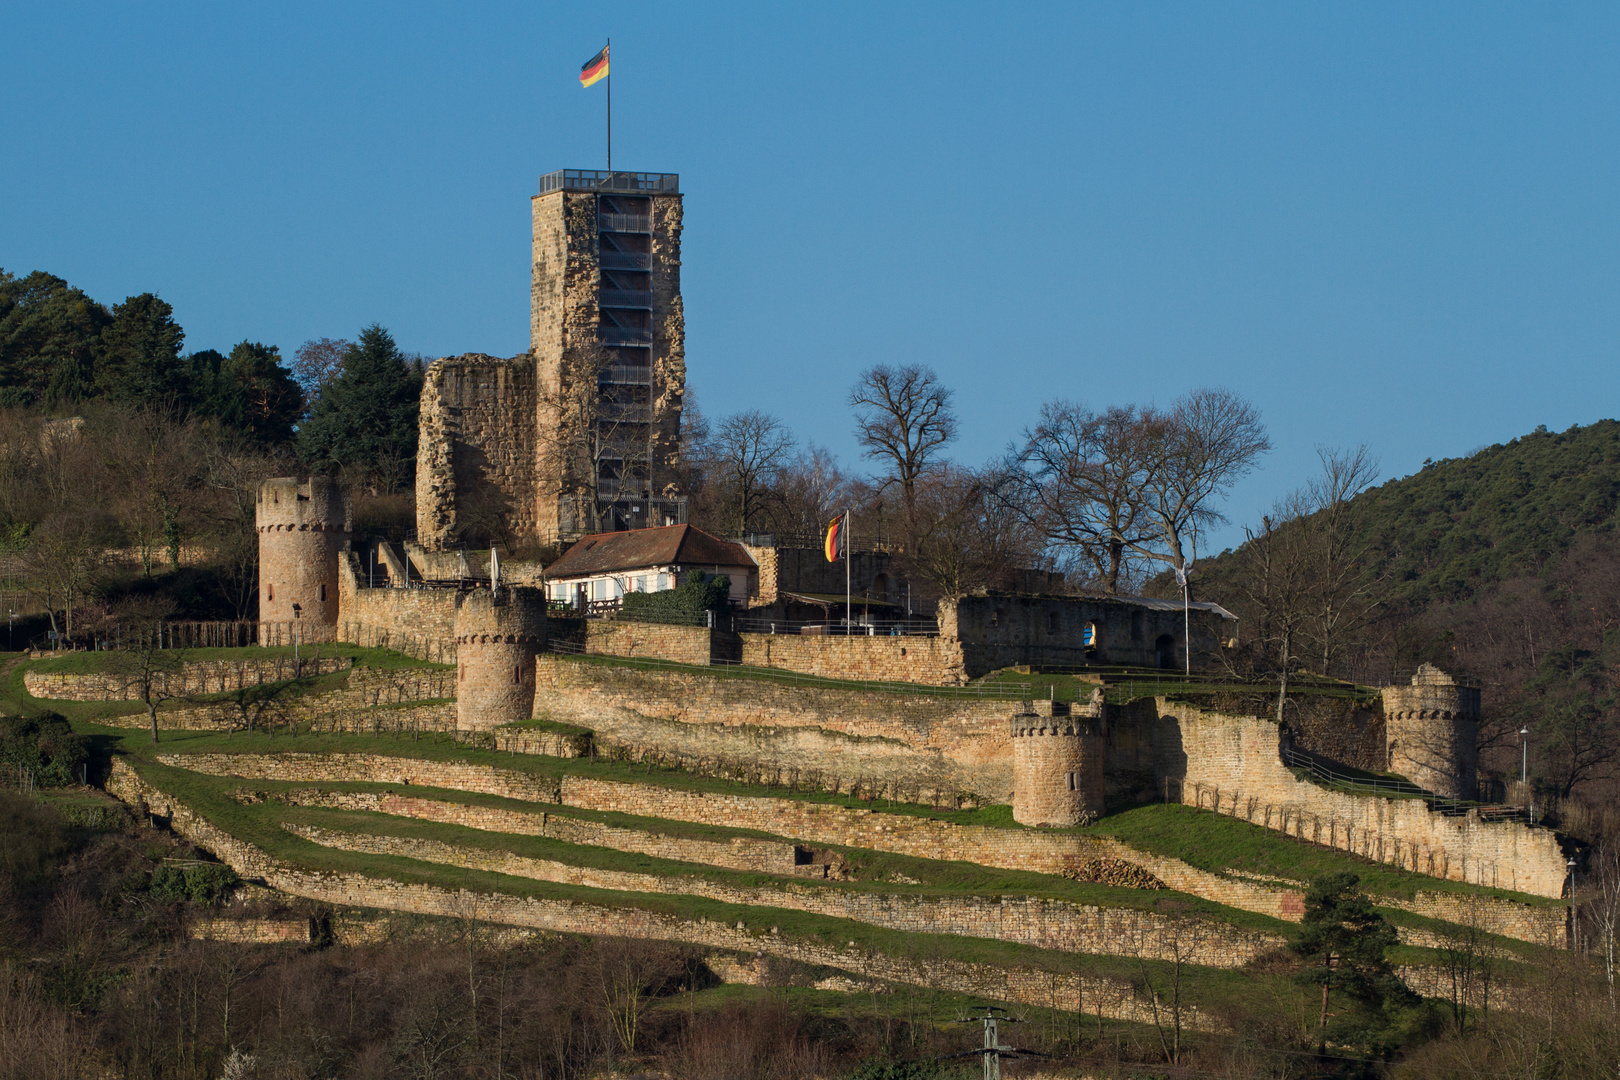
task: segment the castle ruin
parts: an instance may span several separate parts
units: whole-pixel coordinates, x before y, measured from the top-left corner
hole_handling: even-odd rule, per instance
[[[469,536],[488,536],[498,524],[519,543],[548,543],[589,533],[685,522],[685,502],[675,477],[685,379],[685,324],[680,278],[683,204],[677,174],[564,170],[543,176],[532,202],[531,351],[509,359],[470,354],[436,360],[428,368],[422,395],[417,477],[418,540],[428,550],[449,550]]]

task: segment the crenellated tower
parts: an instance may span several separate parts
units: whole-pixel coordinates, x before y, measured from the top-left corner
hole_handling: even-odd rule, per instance
[[[456,600],[455,623],[457,665],[457,727],[462,730],[483,730],[532,718],[535,692],[535,656],[544,649],[546,637],[546,600],[542,589],[523,586],[504,586],[496,590],[481,588],[460,593]]]
[[[1389,771],[1405,776],[1422,788],[1450,798],[1474,799],[1477,792],[1477,742],[1480,713],[1480,690],[1458,684],[1454,678],[1430,664],[1422,664],[1408,686],[1389,686],[1382,691]]]
[[[348,503],[335,479],[314,476],[304,481],[291,477],[269,479],[260,486],[256,499],[256,525],[259,541],[259,619],[261,623],[294,623],[318,627],[336,626],[339,617],[338,560],[348,541],[350,522]]]
[[[1076,703],[1073,714],[1065,716],[1016,715],[1011,722],[1014,785],[1013,816],[1018,823],[1033,826],[1064,827],[1089,824],[1104,812],[1104,763],[1106,749],[1102,702],[1098,693],[1087,707]]]

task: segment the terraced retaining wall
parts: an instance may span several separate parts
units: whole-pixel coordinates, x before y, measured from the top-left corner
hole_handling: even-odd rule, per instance
[[[1110,908],[1035,897],[917,897],[822,885],[732,886],[690,876],[672,876],[605,870],[432,840],[331,830],[311,826],[287,825],[288,830],[312,842],[344,850],[391,855],[547,881],[618,891],[698,896],[732,904],[809,912],[912,933],[949,934],[1014,942],[1057,951],[1175,960],[1219,968],[1239,967],[1263,952],[1284,946],[1284,937],[1245,933],[1205,919],[1173,919],[1132,908]]]
[[[411,783],[653,818],[666,818],[722,827],[751,829],[805,841],[1043,873],[1061,873],[1095,859],[1116,859],[1142,867],[1173,889],[1230,906],[1296,922],[1303,918],[1303,891],[1212,873],[1175,859],[1144,852],[1108,837],[1082,833],[956,825],[934,819],[793,799],[687,791],[674,788],[571,777],[554,780],[488,766],[363,754],[176,754],[159,758],[165,764],[221,776],[298,781]],[[1467,901],[1475,911],[1489,911],[1499,934],[1548,945],[1563,917],[1558,906],[1539,907],[1497,897],[1471,896]],[[1450,919],[1449,894],[1421,893],[1412,901],[1376,898],[1376,902],[1441,919]]]
[[[706,864],[749,872],[827,878],[828,862],[799,862],[802,848],[787,842],[738,837],[725,841],[690,839],[651,831],[612,827],[598,822],[545,812],[518,812],[483,806],[404,796],[393,792],[348,792],[307,789],[272,794],[245,793],[244,802],[272,799],[294,805],[366,811],[439,822],[505,834],[538,836],[678,861]]]
[[[215,660],[186,662],[173,672],[156,672],[152,679],[153,688],[163,697],[198,696],[298,678],[324,675],[352,668],[353,658],[327,657],[282,657],[248,660]],[[29,670],[24,675],[24,686],[34,698],[79,701],[144,701],[143,690],[130,672],[76,673]],[[113,654],[117,657],[129,657],[133,654]]]
[[[796,770],[810,783],[809,773],[821,774],[820,787],[847,790],[854,781],[924,790],[950,798],[963,791],[986,803],[1009,803],[1013,792],[1008,720],[1020,703],[1003,699],[836,689],[757,679],[588,663],[544,653],[536,663],[536,714],[592,728],[600,747],[654,753],[663,759],[732,760]]]
[[[167,818],[176,832],[215,853],[244,877],[256,878],[281,891],[327,903],[477,920],[559,932],[676,941],[742,952],[770,954],[807,964],[844,970],[865,978],[928,986],[941,990],[1143,1023],[1152,1022],[1152,1005],[1138,1000],[1127,983],[1035,968],[896,956],[851,945],[842,947],[782,936],[765,927],[723,923],[705,919],[687,920],[642,909],[448,889],[351,874],[312,872],[288,866],[247,843],[236,840],[143,779],[124,762],[115,759],[107,790],[132,805],[147,807]],[[1194,1030],[1212,1028],[1212,1022],[1195,1014],[1183,1023]]]

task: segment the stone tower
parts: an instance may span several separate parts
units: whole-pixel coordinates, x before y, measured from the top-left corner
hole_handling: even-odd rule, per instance
[[[544,647],[546,635],[546,601],[542,589],[520,586],[503,586],[496,593],[488,589],[474,589],[457,595],[455,618],[458,672],[457,679],[457,729],[482,730],[532,718],[535,690],[535,657]]]
[[[1477,740],[1480,711],[1480,690],[1458,685],[1453,678],[1432,665],[1423,664],[1408,686],[1389,686],[1382,691],[1389,770],[1405,776],[1422,788],[1450,798],[1474,799],[1477,791]]]
[[[1033,826],[1066,827],[1090,823],[1100,817],[1104,809],[1104,767],[1105,745],[1100,701],[1085,712],[1067,716],[1017,715],[1011,721],[1014,784],[1013,815],[1017,823]]]
[[[685,506],[673,484],[685,378],[684,319],[680,275],[683,204],[677,175],[566,170],[543,176],[532,206],[531,352],[535,360],[540,419],[536,484],[542,541],[600,531],[677,524],[685,521]]]
[[[348,503],[335,479],[314,476],[305,481],[288,477],[266,480],[256,496],[256,526],[259,539],[259,619],[261,623],[296,623],[313,627],[336,626],[339,614],[338,567],[340,553],[347,543],[349,527]]]

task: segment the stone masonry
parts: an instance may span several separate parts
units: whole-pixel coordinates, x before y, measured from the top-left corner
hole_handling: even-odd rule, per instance
[[[483,730],[529,719],[534,713],[535,681],[535,658],[546,642],[546,599],[542,589],[524,586],[507,586],[497,591],[480,588],[457,593],[455,620],[458,673],[457,692],[458,727],[463,730]]]
[[[285,477],[264,481],[256,495],[256,525],[259,538],[259,619],[266,623],[306,623],[318,627],[335,625],[339,620],[338,560],[349,539],[349,506],[335,479],[317,476],[304,481]]]
[[[1480,713],[1480,690],[1458,685],[1454,679],[1428,663],[1421,666],[1408,686],[1393,686],[1383,689],[1389,771],[1403,775],[1422,788],[1450,798],[1473,799],[1477,793],[1477,742]]]

